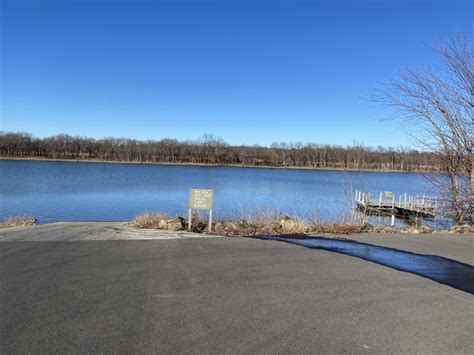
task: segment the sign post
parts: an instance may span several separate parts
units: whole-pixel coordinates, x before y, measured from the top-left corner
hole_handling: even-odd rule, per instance
[[[195,209],[200,209],[200,210],[204,209],[209,210],[209,222],[208,226],[209,226],[208,230],[211,231],[212,223],[213,194],[213,189],[190,189],[189,209],[188,214],[188,230],[191,230],[191,226],[192,210]]]

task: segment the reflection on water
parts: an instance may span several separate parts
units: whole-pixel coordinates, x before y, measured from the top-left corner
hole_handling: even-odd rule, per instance
[[[457,289],[474,295],[474,267],[470,265],[446,258],[438,256],[418,254],[410,252],[352,241],[331,239],[318,237],[305,238],[279,237],[264,237],[260,239],[281,241],[314,249],[318,249],[353,256],[401,271],[411,273]]]

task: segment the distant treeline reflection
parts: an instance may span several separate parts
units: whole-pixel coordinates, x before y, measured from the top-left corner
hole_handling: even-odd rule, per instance
[[[391,148],[379,147],[375,148],[357,144],[350,146],[328,145],[309,143],[273,143],[270,147],[258,146],[231,146],[220,138],[207,134],[196,140],[179,141],[175,139],[149,140],[143,141],[121,138],[110,138],[96,139],[62,134],[45,138],[38,138],[26,133],[0,132],[0,156],[15,158],[35,158],[135,162],[234,165],[280,167],[325,168],[364,170],[432,171],[442,171],[443,168],[433,153],[419,151],[403,147]]]

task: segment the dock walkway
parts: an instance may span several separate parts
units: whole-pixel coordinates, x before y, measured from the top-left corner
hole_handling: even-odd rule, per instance
[[[394,215],[400,217],[418,216],[425,217],[433,217],[437,215],[438,211],[438,201],[437,197],[434,197],[422,195],[399,195],[398,199],[395,198],[395,194],[392,192],[384,191],[380,192],[378,198],[372,198],[371,193],[355,190],[355,202],[358,209],[369,214],[381,214]]]

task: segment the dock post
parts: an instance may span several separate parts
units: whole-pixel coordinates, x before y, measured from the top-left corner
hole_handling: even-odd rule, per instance
[[[379,209],[381,207],[382,203],[382,197],[383,193],[381,190],[379,200]]]
[[[395,216],[396,215],[392,214],[391,219],[391,226],[394,226],[395,222]]]

